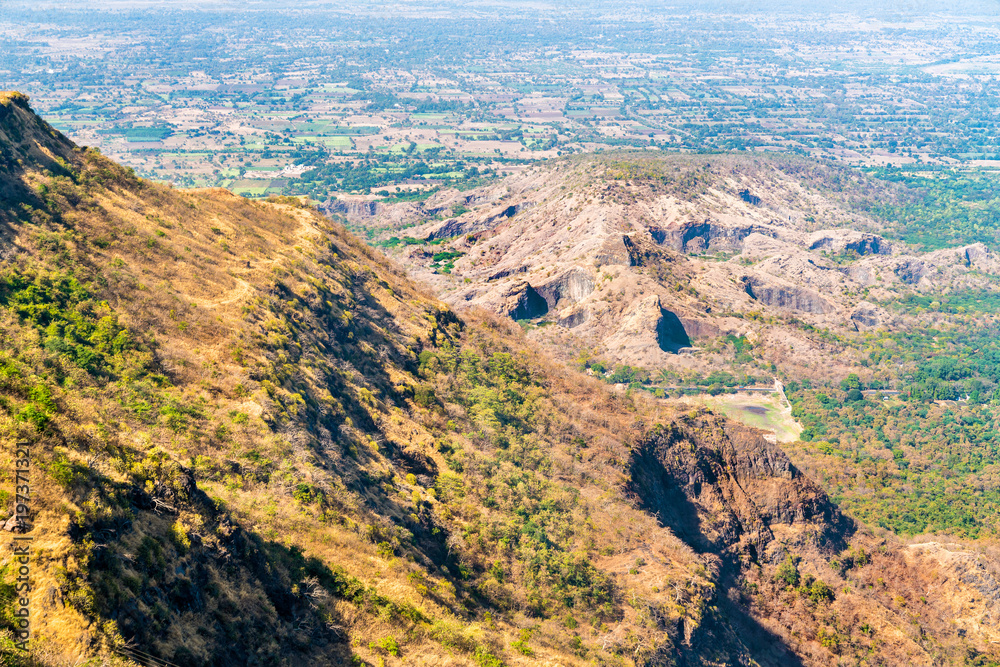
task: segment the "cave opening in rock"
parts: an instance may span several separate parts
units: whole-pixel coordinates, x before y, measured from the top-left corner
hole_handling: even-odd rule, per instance
[[[661,317],[656,329],[657,335],[657,343],[662,350],[669,352],[676,352],[682,348],[691,346],[691,341],[682,323],[676,314],[668,310],[661,309]]]

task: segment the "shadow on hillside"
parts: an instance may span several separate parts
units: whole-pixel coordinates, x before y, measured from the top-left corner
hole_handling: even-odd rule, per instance
[[[190,547],[184,554],[169,548],[171,540],[162,536],[163,527],[170,525],[170,515],[158,515],[152,511],[153,498],[140,489],[120,488],[130,496],[135,519],[119,528],[130,528],[119,540],[143,533],[136,553],[127,560],[138,576],[123,576],[118,550],[106,548],[95,550],[90,563],[90,578],[104,607],[96,613],[115,621],[123,638],[148,661],[186,667],[239,667],[268,664],[351,664],[352,650],[337,611],[325,601],[330,597],[353,601],[361,587],[343,573],[331,568],[315,558],[305,556],[300,549],[264,539],[215,509],[213,500],[191,483],[188,507],[204,519],[206,531],[218,539],[206,540],[192,532]],[[198,637],[198,647],[189,646],[184,638],[192,633]],[[93,529],[88,534],[114,534],[105,527],[104,533]],[[125,594],[126,586],[135,587],[134,595]]]
[[[805,663],[784,644],[782,639],[760,624],[740,605],[729,599],[728,594],[737,583],[732,575],[723,575],[720,579],[715,600],[717,611],[709,613],[692,635],[689,646],[682,646],[676,664],[680,667],[693,667],[703,665],[710,661],[722,664],[755,664],[764,667],[803,667]]]
[[[716,581],[715,595],[705,617],[692,634],[689,641],[679,647],[676,664],[685,667],[710,663],[786,667],[798,667],[804,664],[780,638],[762,625],[740,604],[739,561],[729,548],[738,541],[743,530],[738,518],[728,509],[719,509],[713,502],[711,510],[698,505],[692,498],[701,495],[703,490],[721,500],[723,496],[713,494],[703,487],[715,486],[720,482],[715,469],[706,459],[692,453],[691,444],[674,432],[668,432],[634,451],[631,464],[632,488],[641,500],[642,506],[697,553],[712,553],[722,558],[722,569]],[[646,664],[661,664],[655,660]]]
[[[423,340],[412,341],[395,317],[373,296],[371,280],[356,280],[351,284],[353,317],[343,318],[339,308],[311,303],[307,312],[288,313],[288,318],[297,317],[294,342],[283,349],[290,363],[308,366],[316,376],[310,383],[300,372],[289,376],[282,384],[284,389],[303,398],[305,405],[294,418],[304,431],[320,436],[309,439],[307,444],[321,466],[335,475],[363,504],[355,518],[368,528],[370,540],[392,544],[396,552],[434,569],[445,567],[451,574],[460,571],[456,553],[446,545],[448,534],[437,527],[427,505],[421,503],[416,507],[395,493],[386,493],[380,464],[369,443],[376,443],[379,453],[391,461],[399,478],[411,473],[430,486],[438,474],[437,464],[419,447],[408,447],[383,436],[385,426],[372,417],[376,411],[364,404],[366,389],[389,405],[407,411],[409,398],[414,397],[410,382],[399,382],[400,371],[416,378],[418,372],[417,353],[425,346],[435,347],[450,337],[446,329],[459,322],[451,311],[427,308],[436,319]],[[298,298],[288,287],[280,283],[271,294],[274,313]],[[343,410],[331,410],[317,389],[325,390]],[[303,351],[314,350],[317,357],[309,358]],[[436,400],[431,393],[429,401],[433,410]],[[349,251],[341,249],[336,252],[349,257]]]

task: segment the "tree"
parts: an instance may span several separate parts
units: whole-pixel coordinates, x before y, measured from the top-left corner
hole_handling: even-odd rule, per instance
[[[775,575],[775,579],[780,582],[784,582],[785,586],[794,587],[798,585],[800,578],[799,572],[795,561],[790,554],[786,559],[777,569]]]
[[[847,393],[854,389],[860,390],[862,386],[859,376],[854,373],[850,373],[840,384],[840,388]],[[853,398],[848,400],[854,400]]]

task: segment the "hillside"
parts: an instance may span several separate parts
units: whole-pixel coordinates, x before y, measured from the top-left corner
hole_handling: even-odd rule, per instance
[[[855,525],[761,433],[697,409],[679,409],[620,392],[549,359],[514,324],[478,309],[457,314],[410,282],[395,265],[298,200],[251,202],[220,190],[182,191],[144,181],[92,151],[74,146],[33,114],[24,95],[0,93],[3,253],[0,262],[0,503],[4,509],[1,660],[10,665],[118,664],[174,665],[498,665],[830,664],[838,660],[876,664],[985,664],[998,634],[996,570],[956,544],[904,547]],[[31,655],[16,648],[20,597],[13,545],[29,543]],[[24,496],[16,470],[29,470],[30,494]]]
[[[930,539],[998,538],[1000,439],[1000,264],[995,249],[1000,238],[997,209],[1000,181],[992,172],[878,170],[867,174],[791,156],[612,154],[573,157],[536,165],[490,186],[464,192],[439,192],[423,203],[377,203],[345,211],[349,225],[369,235],[454,307],[480,306],[519,321],[533,343],[613,384],[645,390],[682,408],[689,404],[710,405],[747,424],[763,428],[855,518],[905,536],[933,535]],[[787,386],[787,397],[765,398],[777,377]]]
[[[334,206],[355,226],[371,230],[416,277],[432,285],[444,301],[456,306],[478,305],[516,319],[535,320],[548,326],[533,336],[568,357],[586,349],[611,362],[686,373],[728,369],[734,355],[725,339],[743,337],[758,348],[764,371],[772,364],[789,377],[823,379],[832,371],[840,378],[860,369],[862,357],[849,347],[835,344],[824,332],[859,336],[880,329],[891,331],[912,328],[919,320],[896,311],[894,304],[908,296],[967,290],[996,290],[1000,259],[984,243],[970,243],[923,251],[901,240],[919,233],[903,217],[919,194],[893,182],[866,177],[856,172],[792,157],[650,155],[625,153],[576,157],[537,165],[498,183],[465,193],[441,193],[422,205],[422,219],[414,203]],[[697,354],[676,354],[693,347]],[[901,217],[885,219],[889,210]]]

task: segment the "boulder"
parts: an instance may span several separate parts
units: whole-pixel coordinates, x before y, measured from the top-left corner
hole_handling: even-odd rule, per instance
[[[877,327],[881,325],[888,319],[887,313],[873,304],[862,300],[855,308],[850,315],[850,319],[858,329]]]

